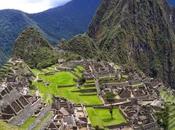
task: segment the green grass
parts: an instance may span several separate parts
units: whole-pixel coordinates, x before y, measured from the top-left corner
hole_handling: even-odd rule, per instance
[[[66,88],[67,87],[63,88],[59,88],[59,95],[62,97],[64,97],[69,100],[75,103],[77,103],[89,105],[102,104],[102,103],[98,96],[97,95],[95,87],[88,88],[82,87],[80,88],[82,89],[78,89],[75,87],[70,87]]]
[[[104,128],[105,126],[116,125],[124,123],[126,123],[126,121],[122,114],[121,114],[120,110],[116,108],[116,109],[113,110],[113,117],[112,119],[110,113],[108,109],[99,109],[91,108],[87,108],[87,111],[91,122],[94,127],[97,126],[101,127],[99,128]]]
[[[95,83],[95,79],[91,79],[93,80],[86,80],[86,84],[88,84]]]
[[[33,74],[37,76],[38,74],[42,74],[50,72],[55,72],[55,69],[56,65],[53,65],[51,66],[41,70],[36,69],[32,69]]]
[[[175,130],[175,96],[166,90],[161,90],[160,93],[161,96],[163,100],[164,99],[165,102],[168,110],[168,115],[167,116],[168,120],[167,124],[168,122],[167,127],[168,125],[168,130]]]
[[[19,128],[23,130],[27,130],[31,124],[35,121],[36,118],[35,117],[31,117],[27,119],[24,123],[24,124],[19,127]]]
[[[163,98],[165,102],[174,103],[175,103],[175,96],[171,94],[167,91],[165,90],[161,90],[160,94],[162,98]]]
[[[74,71],[72,73],[77,77],[78,77],[82,78],[83,74],[82,72],[85,70],[83,66],[76,66],[78,67],[74,68]]]
[[[168,114],[169,112],[168,118],[169,116],[168,121],[168,130],[175,130],[175,105],[173,105],[169,104],[168,109]]]
[[[23,130],[25,129],[21,129],[17,127],[6,123],[0,120],[0,130]]]
[[[48,72],[52,72],[57,71],[55,69],[56,65],[53,65],[44,69],[41,70],[46,73]]]
[[[43,79],[45,83],[46,82],[49,83],[49,86],[45,86],[44,83],[40,82],[33,82],[33,83],[39,90],[43,98],[47,103],[47,99],[50,103],[51,99],[51,95],[53,95],[63,97],[75,103],[87,104],[88,105],[99,104],[103,104],[97,95],[95,86],[89,87],[84,88],[86,87],[81,87],[81,89],[79,89],[76,87],[76,83],[74,79],[76,79],[76,75],[75,77],[71,72],[57,72],[53,75],[39,75],[39,78]],[[73,87],[62,87],[60,86],[65,86],[63,85],[73,85]]]
[[[43,72],[37,69],[32,69],[33,74],[36,76],[39,74],[42,74]]]
[[[69,72],[58,72],[53,75],[40,75],[40,78],[44,79],[43,80],[48,82],[52,84],[53,85],[58,85],[56,86],[61,85],[74,85],[75,83],[74,79],[76,78],[74,75]]]
[[[96,89],[95,86],[86,87],[82,86],[80,89],[76,87],[76,82],[77,76],[73,75],[75,74],[81,76],[82,74],[83,68],[79,67],[78,67],[74,69],[74,73],[70,72],[56,72],[52,75],[44,75],[43,71],[35,70],[33,70],[33,71],[35,75],[39,74],[39,78],[43,80],[43,82],[33,82],[33,83],[39,90],[43,99],[47,102],[52,100],[52,95],[63,97],[75,103],[80,103],[86,105],[93,105],[102,104],[102,102],[97,95]],[[98,125],[101,128],[112,125],[116,125],[127,122],[121,113],[117,108],[113,110],[113,119],[112,119],[108,109],[95,109],[91,107],[89,107],[88,109],[87,107],[88,114],[92,124],[94,126]],[[42,122],[46,122],[47,118],[46,116],[41,123],[34,129],[39,129],[42,123]],[[94,80],[90,80],[86,82],[86,84],[95,82]],[[66,85],[74,85],[70,87],[63,87]],[[45,86],[46,81],[50,85],[46,86]]]

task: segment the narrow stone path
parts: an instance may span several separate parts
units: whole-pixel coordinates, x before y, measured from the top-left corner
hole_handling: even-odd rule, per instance
[[[45,115],[45,114],[51,110],[51,106],[47,106],[47,108],[46,106],[42,112],[41,110],[41,112],[37,118],[36,119],[34,123],[29,126],[28,130],[33,130],[37,125],[38,124],[42,121],[41,120]]]

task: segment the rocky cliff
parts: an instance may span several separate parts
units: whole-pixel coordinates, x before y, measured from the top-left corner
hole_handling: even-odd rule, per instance
[[[175,35],[174,30],[174,18],[175,16],[174,9],[170,8],[166,0],[103,0],[103,1],[91,25],[90,24],[88,35],[95,40],[100,50],[103,52],[101,57],[105,58],[107,60],[111,60],[120,63],[128,63],[135,64],[142,70],[148,74],[154,77],[160,77],[164,81],[170,85],[175,87],[174,72],[174,68],[175,64],[174,57],[174,45],[175,47],[174,38]]]

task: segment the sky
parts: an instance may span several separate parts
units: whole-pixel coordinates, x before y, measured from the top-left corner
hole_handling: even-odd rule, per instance
[[[175,0],[168,0],[171,4],[175,5]]]
[[[15,9],[23,11],[29,13],[36,13],[41,12],[48,9],[58,6],[62,5],[72,0],[0,0],[0,10],[5,9]]]

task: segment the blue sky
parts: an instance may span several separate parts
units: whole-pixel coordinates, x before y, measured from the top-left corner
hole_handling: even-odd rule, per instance
[[[48,9],[51,8],[62,5],[72,0],[0,0],[0,10],[3,9],[16,9],[21,10],[25,12],[31,13],[35,13],[43,11]]]
[[[170,3],[175,5],[175,0],[169,0]]]

